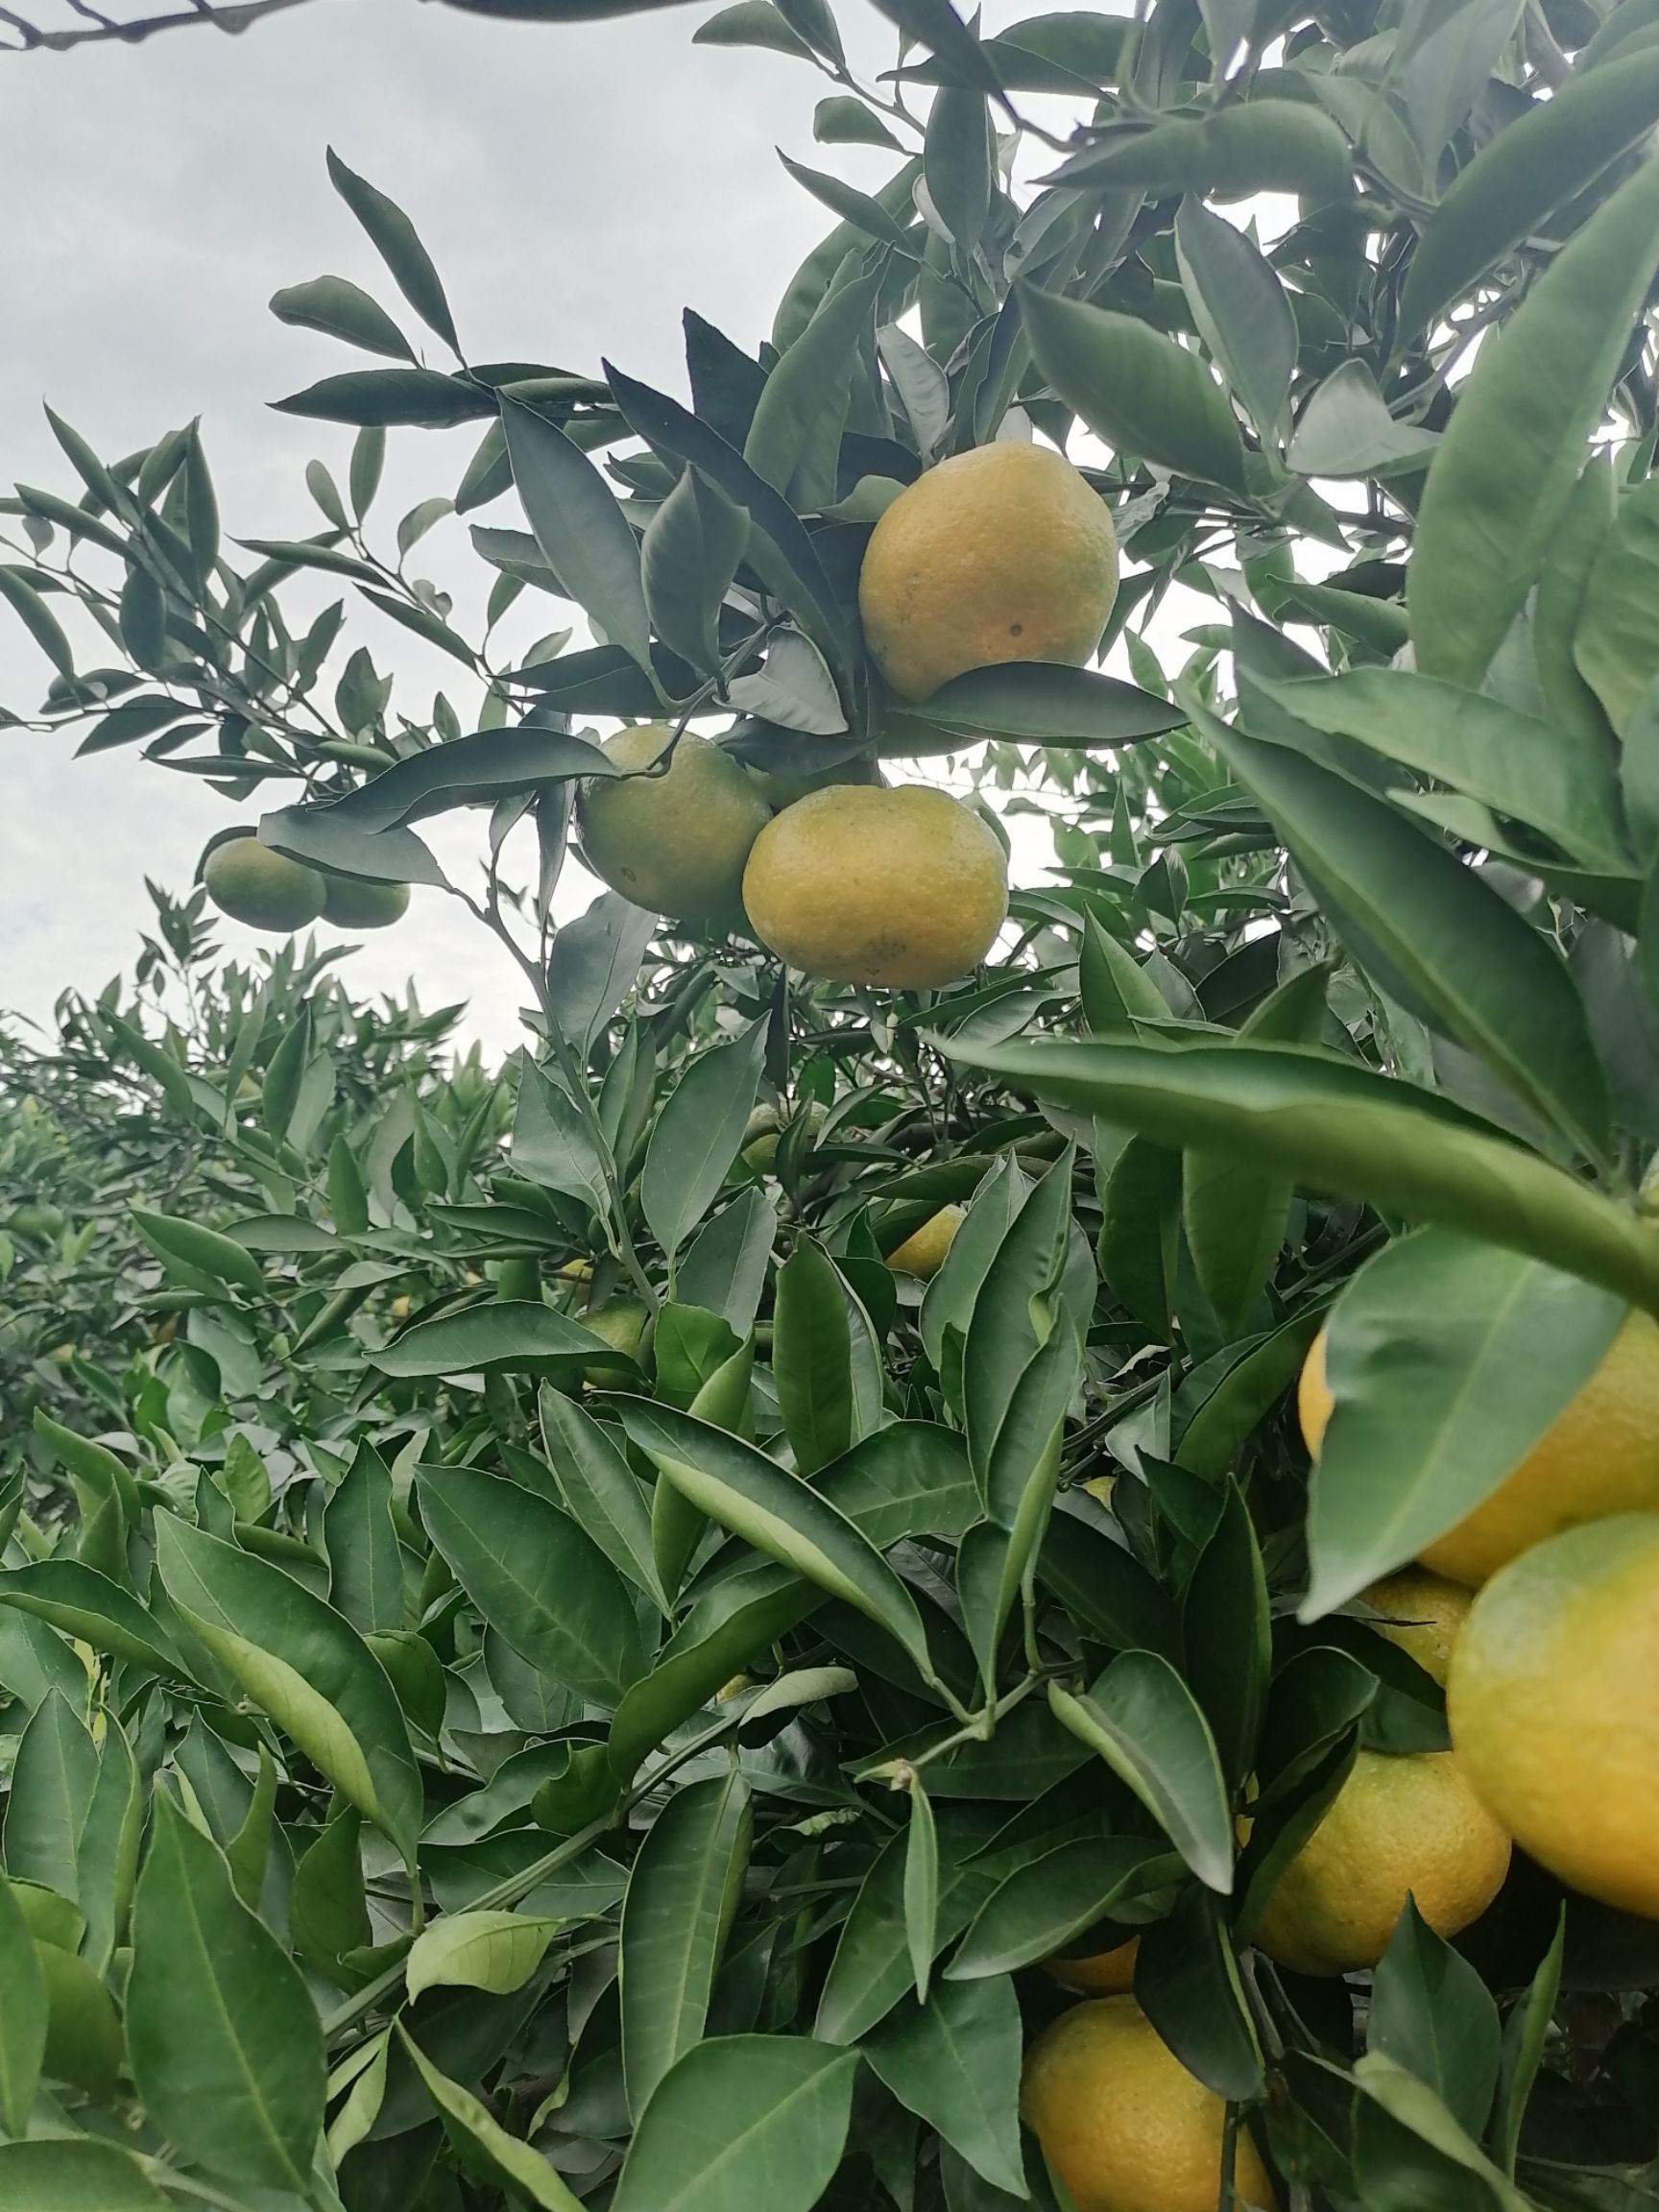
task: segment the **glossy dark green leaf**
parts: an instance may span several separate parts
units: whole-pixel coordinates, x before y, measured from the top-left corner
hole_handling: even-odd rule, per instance
[[[1261,1551],[1241,1489],[1230,1480],[1219,1521],[1194,1564],[1182,1605],[1187,1681],[1208,1719],[1228,1781],[1238,1790],[1253,1767],[1271,1653],[1268,1594]]]
[[[317,330],[365,349],[403,361],[414,361],[414,352],[399,328],[372,297],[348,279],[326,275],[314,280],[276,291],[269,302],[272,313],[281,322]]]
[[[539,1395],[541,1434],[549,1462],[569,1513],[623,1575],[645,1593],[666,1613],[669,1609],[652,1556],[650,1509],[638,1479],[606,1431],[573,1400],[544,1385]]]
[[[74,665],[72,650],[63,629],[39,594],[26,579],[9,567],[0,565],[0,598],[10,603],[31,635],[60,675],[73,679]]]
[[[1434,1230],[1385,1246],[1354,1277],[1332,1315],[1325,1365],[1335,1404],[1313,1479],[1309,1525],[1311,1581],[1306,1615],[1316,1619],[1408,1560],[1472,1511],[1519,1461],[1600,1362],[1624,1314],[1621,1300],[1575,1278],[1502,1249]],[[1379,1426],[1375,1408],[1386,1397],[1390,1417]]]
[[[613,1706],[645,1670],[646,1658],[633,1600],[615,1569],[578,1525],[545,1499],[501,1478],[459,1466],[420,1470],[421,1506],[429,1533],[486,1621],[530,1664],[606,1707]]]
[[[1138,1837],[1077,1838],[1035,1857],[1005,1877],[980,1909],[945,1971],[946,1980],[966,1980],[1011,1972],[1064,1952],[1113,1911],[1180,1879],[1181,1862],[1156,1842]]]
[[[1165,120],[1142,132],[1118,132],[1065,161],[1046,181],[1105,189],[1141,189],[1159,194],[1185,192],[1230,201],[1265,191],[1286,191],[1313,201],[1334,200],[1347,189],[1350,162],[1349,146],[1336,125],[1310,104],[1264,98],[1218,108],[1202,117]]]
[[[822,1992],[813,2033],[830,2044],[858,2042],[914,1988],[914,1967],[903,1902],[909,1838],[902,1833],[889,1839],[864,1881],[841,1933]],[[934,1938],[942,1949],[963,1930],[993,1887],[992,1877],[971,1862],[986,1831],[947,1805],[936,1815],[938,1881]]]
[[[857,2056],[789,2035],[736,2035],[704,2041],[685,2055],[660,2085],[632,2140],[613,2202],[613,2212],[744,2212],[760,2200],[773,2212],[809,2212],[832,2176],[846,2140]]]
[[[371,1942],[373,1931],[367,1905],[360,1842],[361,1817],[354,1806],[338,1800],[331,1817],[299,1857],[290,1896],[290,1929],[295,1952],[307,1964],[324,1973],[336,1974],[343,1956]]]
[[[132,1216],[141,1236],[163,1262],[189,1269],[211,1280],[259,1293],[264,1290],[264,1277],[257,1262],[243,1245],[205,1225],[133,1208]]]
[[[565,433],[524,405],[508,403],[503,416],[508,450],[526,517],[546,561],[568,593],[593,619],[608,640],[622,647],[642,670],[651,673],[650,626],[641,578],[639,546],[603,475]]]
[[[1060,746],[1116,746],[1178,729],[1187,719],[1185,710],[1166,700],[1094,671],[1037,661],[974,670],[944,685],[926,701],[892,710],[885,719],[882,750],[906,758],[960,750],[964,741],[983,736],[1006,736],[1021,742]]]
[[[131,1594],[83,1563],[67,1558],[53,1558],[16,1569],[0,1580],[0,1604],[12,1605],[48,1623],[62,1633],[143,1668],[182,1679],[188,1673],[165,1630]]]
[[[326,162],[331,182],[365,229],[403,295],[425,323],[456,351],[460,344],[439,276],[408,217],[391,200],[351,170],[329,149]]]
[[[753,1825],[748,1788],[734,1771],[678,1791],[652,1826],[632,1870],[621,1916],[620,1977],[623,2066],[630,2108],[637,2121],[661,2079],[703,2036],[714,1983],[747,1870]]]
[[[821,144],[871,144],[900,151],[900,142],[880,120],[861,100],[847,96],[833,96],[819,101],[814,108],[813,136]],[[705,26],[704,31],[693,36],[695,43],[710,26]]]
[[[498,1368],[571,1373],[589,1363],[614,1357],[613,1349],[569,1317],[539,1302],[498,1301],[416,1324],[370,1358],[386,1374],[404,1377],[434,1377]]]
[[[969,1982],[942,1981],[925,2005],[909,1997],[861,2042],[866,2060],[899,2101],[931,2126],[990,2183],[1019,2197],[1025,2194],[1018,2106],[1022,2041],[1020,2008],[1010,1978],[998,1976]]]
[[[323,1519],[324,1542],[329,1557],[329,1603],[362,1633],[396,1631],[404,1623],[404,1596],[401,1552],[391,1511],[393,1490],[390,1472],[375,1448],[366,1439],[360,1441],[349,1468],[328,1499]]]
[[[22,2137],[27,2131],[48,2039],[48,1989],[32,1930],[7,1878],[0,1874],[0,1981],[7,1993],[0,2009],[0,2128],[12,2137]]]
[[[1266,2088],[1263,2057],[1226,1920],[1215,1899],[1201,1888],[1187,1887],[1166,1918],[1154,1923],[1142,1934],[1135,1970],[1135,1996],[1163,2039],[1186,2068],[1216,2095],[1236,2101],[1256,2101]]]
[[[417,367],[355,371],[331,375],[272,405],[276,412],[361,427],[410,426],[444,428],[496,413],[498,403],[493,392],[465,378]]]
[[[1296,363],[1298,342],[1294,319],[1276,272],[1242,230],[1211,212],[1199,199],[1186,199],[1178,212],[1174,235],[1182,283],[1206,346],[1265,442],[1281,441],[1287,423],[1290,385]]]
[[[1070,1152],[1046,1171],[1010,1221],[978,1284],[966,1332],[963,1389],[970,1459],[989,1505],[990,1474],[999,1435],[1032,1358],[1051,1334],[1059,1309],[1071,1232],[1071,1156]],[[1002,1526],[1012,1526],[1007,1514],[997,1514]]]
[[[84,1720],[60,1692],[52,1691],[30,1719],[15,1751],[5,1826],[5,1867],[12,1880],[36,1883],[73,1900],[78,1892],[77,1861],[79,1840],[98,1782],[98,1754]]]
[[[9,2212],[169,2212],[169,2203],[132,2154],[114,2143],[91,2137],[39,2137],[32,2141],[0,2144],[0,2191]]]
[[[1491,2141],[1494,2154],[1507,2175],[1514,2174],[1523,2122],[1545,2055],[1560,1987],[1566,1938],[1566,1911],[1563,1908],[1552,1942],[1522,1999],[1514,2007],[1503,2026],[1496,2106],[1492,2121]]]
[[[1204,1145],[1281,1168],[1311,1187],[1339,1192],[1533,1256],[1659,1311],[1659,1265],[1633,1215],[1440,1098],[1401,1079],[1386,1079],[1310,1048],[1198,1045],[1159,1047],[1106,1043],[1017,1045],[986,1047],[949,1042],[947,1056],[996,1070],[1044,1096],[1158,1133],[1164,1141]]]
[[[513,1128],[512,1158],[515,1171],[541,1186],[575,1197],[604,1219],[608,1214],[610,1183],[614,1171],[598,1138],[577,1101],[556,1076],[526,1057],[522,1062]]]
[[[763,1190],[752,1190],[739,1194],[703,1228],[679,1264],[677,1291],[684,1302],[719,1314],[735,1334],[745,1337],[752,1328],[764,1286],[778,1229],[777,1211]]]
[[[1147,1138],[1131,1138],[1112,1164],[1102,1194],[1103,1220],[1097,1254],[1103,1277],[1112,1293],[1159,1338],[1169,1340],[1179,1242],[1182,1190],[1182,1154]]]
[[[614,893],[605,892],[582,914],[558,929],[548,966],[548,990],[554,1013],[563,1030],[580,1054],[586,1051],[593,1034],[615,1012],[633,987],[656,919]]]
[[[436,2106],[447,2136],[462,2153],[465,2161],[542,2212],[579,2212],[580,2201],[539,2151],[502,2127],[480,2098],[445,2075],[428,2059],[400,2022],[397,2033],[425,2090]]]
[[[1440,842],[1413,827],[1382,801],[1284,746],[1246,736],[1205,715],[1204,728],[1273,818],[1340,936],[1380,985],[1479,1059],[1535,1111],[1594,1152],[1606,1142],[1607,1105],[1604,1081],[1576,988],[1552,947]]]
[[[1123,1545],[1108,1536],[1103,1528],[1063,1509],[1051,1521],[1038,1557],[1037,1575],[1059,1598],[1089,1635],[1114,1650],[1151,1649],[1174,1660],[1180,1657],[1179,1623],[1171,1599]]]
[[[857,1441],[848,1295],[839,1272],[816,1240],[803,1237],[777,1275],[773,1370],[786,1431],[799,1472],[808,1478]]]
[[[937,93],[929,109],[924,152],[924,178],[933,206],[967,262],[979,242],[991,206],[995,168],[995,158],[987,103],[982,92],[946,86]]]
[[[1532,601],[1530,628],[1533,667],[1539,692],[1558,731],[1571,733],[1577,752],[1593,754],[1599,766],[1610,762],[1615,751],[1612,733],[1597,696],[1577,669],[1574,645],[1595,562],[1613,523],[1617,492],[1613,466],[1603,457],[1593,457],[1575,484],[1546,553]]]
[[[1160,332],[1127,315],[1028,287],[1020,288],[1026,329],[1038,365],[1059,397],[1115,450],[1237,491],[1243,490],[1243,453],[1236,422],[1225,397],[1201,361]]]
[[[718,635],[719,606],[740,562],[748,535],[749,517],[713,482],[688,468],[655,513],[643,535],[640,567],[646,605],[656,635],[701,674],[714,674],[722,658]]]
[[[164,1791],[156,1792],[149,1856],[139,1881],[133,1913],[133,1954],[126,2003],[127,2045],[136,2084],[149,2115],[189,2157],[231,2180],[271,2188],[304,2191],[324,2116],[324,2047],[320,2023],[301,1975],[264,1926],[237,1898],[223,1854],[180,1813]]]
[[[1211,1888],[1224,1893],[1232,1887],[1234,1850],[1230,1802],[1214,1738],[1200,1707],[1169,1663],[1148,1651],[1128,1651],[1118,1656],[1088,1691],[1077,1695],[1051,1683],[1049,1705],[1065,1726],[1103,1758],[1151,1812],[1192,1872]]]
[[[705,1052],[687,1066],[652,1131],[640,1186],[640,1204],[653,1233],[671,1262],[689,1233],[711,1207],[735,1158],[758,1085],[765,1046],[765,1022],[757,1022],[738,1040]]]
[[[830,294],[769,374],[742,450],[745,464],[784,497],[797,512],[813,512],[832,503],[836,495],[837,457],[862,342],[873,342],[873,311],[880,276],[855,280]]]
[[[1455,2119],[1477,2140],[1483,2135],[1499,2077],[1500,2029],[1496,2005],[1474,1967],[1426,1924],[1414,1901],[1408,1900],[1374,1978],[1367,2046],[1394,2059],[1437,2093]]]
[[[1364,2202],[1376,2212],[1413,2212],[1428,2204],[1452,2212],[1528,2212],[1528,2201],[1489,2161],[1431,2088],[1386,2055],[1374,2050],[1358,2062],[1354,2075],[1363,2093],[1354,2120],[1354,2157]]]
[[[384,1671],[349,1622],[277,1568],[169,1515],[156,1515],[156,1566],[169,1596],[195,1633],[249,1697],[287,1732],[309,1759],[412,1861],[422,1815],[421,1785],[400,1709]]]
[[[1583,465],[1585,445],[1600,421],[1634,319],[1659,263],[1659,163],[1646,163],[1575,234],[1500,332],[1487,342],[1460,393],[1426,482],[1407,578],[1407,602],[1417,666],[1422,673],[1477,687],[1539,569]]]

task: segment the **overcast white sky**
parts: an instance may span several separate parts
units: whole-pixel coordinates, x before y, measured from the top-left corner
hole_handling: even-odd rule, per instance
[[[356,278],[411,322],[324,172],[327,144],[407,207],[436,259],[472,357],[543,359],[588,373],[603,353],[650,380],[683,390],[679,314],[689,303],[751,349],[767,330],[778,292],[830,219],[781,171],[774,146],[872,186],[890,171],[890,155],[812,147],[812,106],[830,86],[805,63],[763,53],[693,47],[690,35],[716,3],[562,28],[501,23],[410,0],[314,0],[233,38],[207,29],[172,32],[143,45],[0,58],[0,478],[74,489],[39,409],[46,397],[106,454],[120,454],[200,414],[228,534],[296,537],[321,526],[301,483],[304,460],[321,453],[343,480],[350,432],[269,413],[264,402],[368,357],[274,322],[265,303],[275,289],[328,271]],[[72,737],[0,732],[0,1004],[42,1018],[64,986],[94,990],[132,957],[150,912],[143,877],[184,890],[205,836],[235,818],[216,795],[124,752],[75,762]],[[427,1004],[469,997],[473,1028],[497,1049],[511,1041],[519,991],[501,955],[441,893],[419,891],[406,924],[364,944],[348,972],[359,992],[397,987],[413,972]],[[471,424],[452,434],[395,433],[386,511],[453,489],[478,433]],[[0,703],[34,706],[48,671],[7,610],[0,609]],[[432,672],[410,638],[368,612],[359,628],[384,668],[412,670],[410,709],[424,708]],[[477,565],[454,519],[432,534],[422,567],[468,605]],[[891,58],[890,30],[863,0],[838,9],[855,64],[873,73]],[[439,827],[445,858],[478,846],[481,817]],[[1003,3],[986,10],[990,28],[1028,11]],[[258,941],[227,924],[226,942],[249,950]]]

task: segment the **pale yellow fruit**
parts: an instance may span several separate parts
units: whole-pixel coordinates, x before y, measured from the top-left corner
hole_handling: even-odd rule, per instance
[[[892,1271],[907,1273],[928,1281],[936,1275],[943,1264],[965,1215],[963,1206],[951,1204],[934,1214],[887,1256],[887,1265]]]
[[[968,974],[989,951],[1007,911],[1007,869],[1001,848],[983,821],[946,793],[926,785],[888,789],[838,786],[812,795],[775,817],[756,839],[743,880],[743,902],[756,933],[775,954],[811,977],[898,989],[937,988]]]
[[[1479,1916],[1501,1888],[1510,1858],[1510,1839],[1482,1804],[1454,1752],[1394,1758],[1361,1750],[1348,1779],[1314,1832],[1281,1874],[1255,1938],[1271,1957],[1297,1972],[1326,1976],[1374,1965],[1385,1951],[1409,1894],[1433,1931],[1449,1938]]]
[[[643,908],[693,924],[722,921],[737,916],[745,863],[759,832],[772,817],[767,803],[740,762],[705,738],[682,735],[663,775],[589,780],[578,803],[582,848],[590,868],[613,889]],[[672,736],[664,724],[643,724],[623,729],[603,741],[607,756],[626,769],[643,771],[660,757]]]
[[[620,1298],[580,1316],[582,1326],[616,1350],[637,1366],[639,1360],[649,1315],[643,1303]],[[613,1360],[600,1359],[584,1366],[584,1380],[594,1388],[626,1387],[634,1378],[634,1367]]]
[[[1456,1753],[1481,1800],[1527,1852],[1572,1887],[1627,1911],[1659,1919],[1659,1514],[1614,1516],[1557,1535],[1508,1565],[1478,1594],[1454,1655],[1447,1706]]]
[[[1043,1971],[1066,1988],[1093,1997],[1126,1993],[1132,1990],[1140,1938],[1135,1936],[1106,1951],[1076,1958],[1054,1957],[1041,1962]]]
[[[1415,1566],[1377,1581],[1360,1595],[1381,1618],[1369,1624],[1379,1633],[1404,1650],[1442,1687],[1447,1683],[1454,1644],[1470,1609],[1471,1598],[1468,1588]]]
[[[203,878],[210,900],[227,916],[255,929],[289,934],[321,918],[325,902],[325,880],[320,873],[288,858],[250,835],[231,838],[213,849],[203,869]]]
[[[1214,2212],[1218,2200],[1225,2119],[1225,2103],[1180,2063],[1131,1996],[1116,1995],[1075,2007],[1046,2028],[1026,2056],[1022,2081],[1022,2111],[1077,2212]],[[1275,2203],[1271,2184],[1250,2135],[1239,2132],[1234,2174],[1237,2205],[1269,2208]]]
[[[323,919],[341,928],[371,929],[392,926],[404,916],[410,902],[409,884],[325,875]]]
[[[1421,1565],[1456,1582],[1478,1587],[1511,1559],[1566,1527],[1630,1511],[1659,1511],[1659,1321],[1634,1309],[1624,1320],[1599,1365],[1535,1444],[1481,1504],[1421,1552]],[[1298,1385],[1298,1416],[1310,1452],[1317,1453],[1334,1403],[1326,1381],[1324,1331],[1310,1349]]]
[[[1074,467],[1050,447],[1008,441],[948,458],[927,470],[884,511],[872,533],[859,574],[859,604],[866,642],[890,688],[908,701],[926,698],[950,679],[974,668],[1033,660],[1081,665],[1093,656],[1112,610],[1118,588],[1117,545],[1109,510]]]

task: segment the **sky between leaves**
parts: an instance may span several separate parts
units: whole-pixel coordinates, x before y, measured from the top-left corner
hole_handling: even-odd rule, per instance
[[[553,29],[489,21],[405,0],[319,0],[234,37],[203,29],[166,34],[143,45],[0,59],[0,478],[70,488],[39,407],[45,397],[107,455],[126,452],[200,413],[228,534],[300,537],[322,526],[300,479],[314,452],[343,476],[350,433],[268,413],[265,403],[346,364],[337,345],[277,325],[265,308],[276,288],[331,271],[384,292],[384,275],[324,174],[327,144],[408,207],[441,269],[473,356],[535,355],[590,373],[602,352],[648,380],[683,389],[679,313],[688,303],[753,349],[791,271],[830,219],[781,173],[774,146],[873,187],[892,166],[885,153],[812,147],[811,113],[825,80],[784,57],[690,44],[709,6]],[[205,836],[235,819],[221,799],[126,752],[77,763],[71,737],[0,733],[0,1005],[42,1021],[64,987],[94,991],[132,956],[151,913],[144,875],[182,895]],[[517,979],[449,900],[422,891],[397,930],[365,941],[346,973],[356,993],[395,990],[416,974],[425,1005],[469,999],[468,1030],[496,1051],[516,1041]],[[472,439],[397,433],[378,509],[385,518],[457,482]],[[423,568],[470,613],[490,581],[452,517],[425,541]],[[352,632],[421,696],[449,665],[371,613]],[[0,701],[36,703],[45,664],[10,622],[0,626]],[[871,77],[891,61],[890,32],[874,11],[856,0],[840,12],[854,66]],[[1016,875],[1036,881],[1052,854],[1040,823],[1015,821]],[[460,816],[433,838],[469,881],[480,824]],[[573,870],[559,904],[579,911],[594,887]],[[1031,12],[1014,0],[992,0],[987,30]],[[227,923],[224,943],[246,955],[258,940]]]

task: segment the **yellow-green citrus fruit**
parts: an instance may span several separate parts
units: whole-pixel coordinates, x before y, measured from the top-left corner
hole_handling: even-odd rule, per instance
[[[503,1301],[519,1301],[540,1302],[541,1295],[540,1270],[537,1261],[532,1258],[520,1256],[507,1259],[499,1263],[496,1278],[497,1298]]]
[[[5,1224],[12,1233],[34,1238],[44,1238],[59,1236],[65,1224],[65,1217],[61,1210],[49,1202],[26,1201],[12,1210]]]
[[[1453,1646],[1469,1612],[1472,1598],[1467,1588],[1420,1568],[1407,1568],[1371,1585],[1360,1595],[1381,1618],[1369,1625],[1407,1653],[1443,1688],[1448,1679]]]
[[[221,912],[250,927],[283,934],[291,933],[321,918],[325,902],[325,883],[322,875],[261,844],[255,836],[233,837],[213,849],[202,873],[208,896]]]
[[[649,1315],[642,1302],[620,1298],[581,1315],[581,1325],[638,1365]],[[634,1368],[617,1361],[600,1359],[584,1366],[584,1380],[594,1388],[613,1388],[627,1385],[634,1378]]]
[[[767,1105],[757,1106],[751,1115],[745,1128],[742,1157],[759,1174],[774,1172],[781,1140],[785,1126],[791,1126],[797,1118],[804,1120],[811,1137],[815,1139],[828,1117],[828,1107],[813,1099],[785,1124],[781,1124],[777,1110]]]
[[[1108,1950],[1081,1957],[1053,1957],[1042,1962],[1043,1971],[1062,1986],[1084,1995],[1104,1996],[1131,1992],[1140,1938],[1133,1937]]]
[[[1007,869],[1002,850],[983,821],[946,793],[926,785],[889,789],[839,786],[815,793],[774,818],[757,838],[743,879],[743,902],[754,929],[767,949],[808,976],[905,990],[942,986],[969,973],[989,951],[1007,911]]]
[[[821,789],[843,785],[878,785],[881,781],[875,757],[864,755],[817,771],[794,774],[766,770],[750,764],[748,773],[773,808],[781,809]]]
[[[887,1256],[887,1266],[894,1271],[907,1273],[930,1281],[942,1266],[965,1214],[965,1208],[952,1203],[934,1214]]]
[[[1115,1995],[1070,2008],[1046,2030],[1027,2053],[1022,2080],[1022,2111],[1077,2212],[1214,2212],[1218,2200],[1225,2119],[1224,2102],[1181,2065],[1131,1996]],[[1236,2205],[1270,2209],[1275,2201],[1268,2177],[1248,2132],[1239,2132],[1235,2162]]]
[[[1454,1655],[1447,1708],[1457,1755],[1481,1800],[1527,1852],[1572,1887],[1626,1911],[1659,1919],[1659,1514],[1609,1517],[1552,1537],[1505,1567],[1478,1594]]]
[[[1643,1311],[1629,1312],[1600,1363],[1540,1438],[1481,1504],[1421,1552],[1422,1565],[1455,1581],[1477,1587],[1513,1558],[1564,1528],[1629,1511],[1659,1511],[1659,1323]],[[1326,1383],[1324,1332],[1310,1350],[1297,1391],[1301,1425],[1310,1451],[1316,1454],[1334,1402]]]
[[[1082,665],[1095,650],[1117,595],[1118,551],[1109,510],[1074,467],[1050,448],[1024,443],[998,443],[940,461],[890,505],[877,522],[864,556],[859,580],[859,605],[867,646],[890,687],[905,700],[921,700],[958,674],[980,667],[1030,660]]]
[[[390,1318],[397,1324],[407,1320],[412,1310],[412,1300],[408,1294],[399,1294],[392,1300],[389,1310]]]
[[[1482,1804],[1454,1752],[1427,1753],[1396,1758],[1361,1750],[1348,1779],[1314,1832],[1279,1877],[1255,1940],[1279,1962],[1307,1975],[1332,1975],[1376,1964],[1387,1947],[1409,1893],[1429,1926],[1449,1938],[1479,1916],[1502,1887],[1510,1858],[1510,1839]]]
[[[410,904],[410,885],[403,883],[325,875],[323,919],[337,926],[355,929],[370,929],[388,926],[399,921]]]
[[[769,805],[741,763],[709,740],[687,734],[680,739],[664,775],[589,780],[580,796],[579,814],[583,851],[589,866],[610,887],[643,908],[684,921],[702,924],[731,918],[738,912],[745,862],[757,836],[771,818]],[[627,727],[603,741],[606,755],[627,770],[643,770],[660,757],[672,734],[664,724]]]

